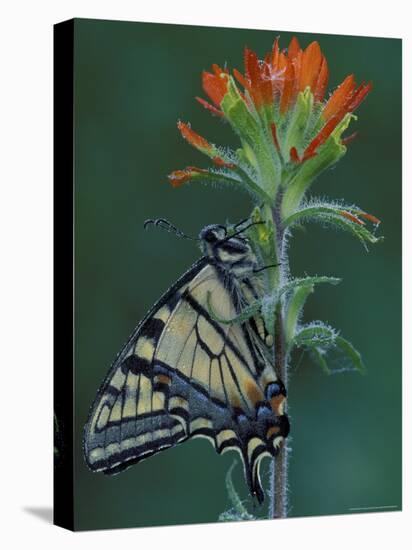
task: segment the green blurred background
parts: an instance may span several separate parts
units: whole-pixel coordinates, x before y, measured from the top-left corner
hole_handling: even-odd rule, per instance
[[[262,58],[279,34],[285,48],[293,33],[87,20],[75,20],[75,183],[76,187],[75,408],[75,525],[77,530],[217,521],[219,514],[230,506],[224,484],[225,475],[236,454],[217,455],[210,444],[201,438],[166,451],[112,478],[89,472],[83,460],[81,442],[84,423],[100,383],[132,329],[160,296],[201,254],[193,243],[153,229],[145,233],[142,222],[149,217],[166,217],[190,235],[196,235],[205,224],[240,220],[249,214],[251,207],[248,197],[231,191],[193,185],[174,190],[168,184],[166,174],[188,165],[206,166],[205,159],[183,141],[176,128],[176,120],[191,121],[193,128],[216,144],[237,145],[228,125],[209,115],[193,98],[201,94],[200,73],[215,62],[242,69],[244,44],[255,49]],[[307,303],[305,319],[322,319],[332,324],[361,351],[369,373],[364,377],[351,373],[327,377],[305,357],[295,356],[289,387],[291,427],[290,494],[290,517],[349,513],[351,508],[401,506],[401,40],[296,33],[303,47],[318,39],[330,65],[332,89],[353,71],[360,80],[372,80],[375,88],[359,110],[359,120],[351,125],[360,133],[336,168],[323,174],[312,188],[313,193],[353,202],[382,219],[385,242],[367,252],[351,237],[313,225],[295,233],[290,249],[293,275],[316,274],[337,275],[345,280],[337,287],[320,287]],[[233,476],[242,498],[249,499],[239,464]],[[265,516],[266,508],[255,509],[256,515]],[[267,475],[269,464],[266,460],[262,471]]]

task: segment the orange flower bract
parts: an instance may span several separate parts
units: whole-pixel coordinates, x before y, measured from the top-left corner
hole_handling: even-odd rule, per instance
[[[272,50],[263,60],[259,60],[255,52],[246,47],[244,53],[244,74],[234,68],[233,75],[243,88],[258,111],[264,107],[278,104],[278,109],[281,116],[286,115],[294,106],[299,93],[309,88],[316,103],[322,103],[326,92],[329,75],[328,64],[317,41],[312,42],[303,51],[297,38],[293,37],[287,50],[280,51],[278,38],[275,40]],[[328,138],[345,115],[354,111],[361,103],[372,88],[371,83],[357,86],[353,75],[349,75],[333,93],[323,107],[320,116],[324,122],[323,126],[304,151],[300,162],[307,160],[315,155],[318,149]],[[202,98],[197,98],[200,103],[215,114],[222,116],[221,104],[228,90],[229,71],[215,64],[212,67],[213,72],[203,72],[202,82],[204,91],[212,101],[212,105]],[[293,161],[297,162],[296,148],[292,153]]]
[[[313,159],[309,173],[313,176],[334,163],[345,153],[345,147],[357,134],[342,137],[350,122],[351,116],[372,89],[371,83],[357,85],[353,74],[348,75],[329,97],[325,100],[329,77],[328,63],[317,41],[313,41],[303,50],[297,38],[293,37],[287,49],[280,49],[278,37],[274,42],[271,50],[261,60],[249,46],[244,48],[244,73],[235,68],[232,72],[214,63],[211,70],[202,72],[202,86],[207,99],[196,97],[200,104],[213,114],[226,120],[239,137],[243,146],[239,153],[226,154],[225,148],[217,147],[192,130],[189,124],[179,122],[178,127],[182,135],[190,144],[213,160],[215,167],[221,168],[220,175],[226,169],[243,175],[247,180],[249,170],[263,179],[256,186],[267,187],[265,193],[274,194],[278,185],[294,178],[306,161]],[[171,180],[175,186],[190,179],[187,169],[173,174]]]
[[[194,175],[205,173],[209,172],[204,169],[198,168],[194,166],[189,166],[183,170],[176,170],[169,174],[168,177],[170,183],[174,188],[179,187],[194,177]]]
[[[213,150],[213,146],[204,138],[192,130],[189,125],[179,121],[177,125],[183,137],[192,145],[203,152],[210,154]]]

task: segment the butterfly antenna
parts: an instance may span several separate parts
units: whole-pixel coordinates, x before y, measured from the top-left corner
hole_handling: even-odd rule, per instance
[[[267,222],[263,221],[258,221],[260,222],[252,222],[248,225],[244,227],[244,228],[237,231],[235,233],[228,236],[220,242],[224,242],[244,232],[254,225],[264,224]]]
[[[236,230],[241,226],[248,221],[249,221],[249,217],[242,220],[234,225],[234,229]]]
[[[164,230],[170,233],[174,233],[178,237],[183,238],[191,240],[198,240],[187,235],[167,220],[162,218],[157,219],[149,219],[144,222],[144,229],[146,230],[149,225],[154,225],[155,227],[159,227]]]
[[[258,273],[263,271],[267,269],[277,267],[283,265],[280,263],[276,263],[278,264],[273,264],[267,265],[263,267],[259,268],[253,270],[254,273]]]

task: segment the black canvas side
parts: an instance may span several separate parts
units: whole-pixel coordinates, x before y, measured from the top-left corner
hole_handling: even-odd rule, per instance
[[[73,458],[73,279],[73,187],[73,104],[74,21],[70,20],[54,25],[54,435],[54,524],[72,530],[74,529]]]

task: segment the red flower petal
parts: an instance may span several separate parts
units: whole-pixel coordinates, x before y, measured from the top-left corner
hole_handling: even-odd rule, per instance
[[[359,86],[354,95],[351,99],[351,101],[347,108],[348,113],[349,112],[353,112],[360,104],[365,98],[367,95],[372,89],[372,84],[371,82],[367,84],[368,85],[363,84]]]
[[[322,112],[322,116],[324,120],[328,120],[332,117],[338,114],[340,110],[344,107],[345,103],[352,97],[353,92],[355,88],[355,84],[354,75],[352,74],[347,76],[343,82],[337,88],[329,99]]]
[[[313,140],[310,143],[305,150],[303,157],[303,161],[307,160],[316,154],[318,147],[324,143],[330,135],[341,119],[336,116],[328,121]]]
[[[236,79],[246,90],[250,90],[250,84],[248,80],[235,68],[234,70],[233,68],[233,74]]]
[[[271,131],[273,142],[277,151],[280,151],[280,147],[277,135],[277,130],[276,126],[274,122],[272,122],[271,125]]]
[[[168,175],[169,182],[170,182],[172,186],[176,188],[179,187],[187,181],[190,180],[191,176],[190,172],[183,170],[177,170],[172,172],[172,173]]]
[[[220,77],[220,76],[222,73],[227,74],[229,74],[229,72],[227,68],[223,69],[217,64],[212,64],[212,69],[214,72],[216,76]]]
[[[220,69],[220,73],[216,74],[218,65],[213,65],[214,74],[204,71],[203,70],[202,77],[202,82],[203,88],[205,92],[217,107],[220,107],[220,104],[227,92],[227,82],[228,78],[227,73]]]
[[[306,160],[315,154],[318,147],[325,143],[328,138],[335,128],[347,113],[355,110],[363,100],[372,88],[372,84],[365,85],[363,84],[355,90],[355,83],[353,75],[349,75],[335,91],[327,103],[322,112],[322,117],[327,122],[305,150],[302,160]]]
[[[276,71],[278,70],[279,54],[279,38],[276,38],[273,45],[272,52],[272,68]]]
[[[193,166],[188,166],[186,169],[186,171],[189,171],[199,173],[207,173],[208,171],[208,170],[200,168]]]
[[[221,157],[217,156],[213,158],[213,160],[214,164],[220,167],[222,167],[230,169],[234,169],[236,166],[235,164],[224,161]]]
[[[256,72],[258,72],[258,60],[256,54],[251,50],[247,46],[244,49],[244,58],[245,76],[247,80],[252,81],[254,75],[256,79]]]
[[[314,97],[315,101],[322,101],[325,94],[328,81],[329,74],[327,62],[326,58],[323,55],[321,65],[317,81],[314,90]]]
[[[298,40],[296,37],[293,37],[289,45],[288,50],[288,58],[292,60],[298,55],[298,53],[302,51]]]
[[[212,153],[213,149],[212,145],[204,138],[195,132],[186,124],[180,121],[179,121],[177,125],[182,135],[190,144],[199,149],[207,153]]]
[[[286,57],[282,52],[279,58],[279,67],[284,68],[283,79],[284,77],[283,88],[280,103],[280,111],[282,115],[288,110],[293,94],[295,86],[295,70],[293,64]]]
[[[302,68],[302,61],[303,53],[301,49],[297,54],[292,60],[292,62],[294,70],[294,83],[292,95],[291,99],[292,99],[293,102],[296,98],[297,94],[299,91],[299,86],[300,76]]]
[[[378,225],[382,222],[378,218],[370,214],[363,212],[357,212],[358,216],[362,217],[370,221],[376,225]]]
[[[206,109],[210,111],[214,114],[223,118],[224,114],[221,110],[218,109],[202,98],[196,96],[196,98],[195,99]]]
[[[276,83],[271,71],[271,67],[269,63],[265,62],[261,68],[261,72],[260,76],[261,80],[261,86],[260,84],[261,94],[262,100],[265,105],[269,105],[273,103],[274,86]]]
[[[359,225],[365,225],[363,221],[358,218],[354,215],[346,211],[342,211],[344,210],[338,212],[340,214],[348,219],[353,222],[358,224]]]
[[[322,62],[322,54],[318,42],[314,41],[306,48],[302,55],[302,60],[298,90],[303,92],[308,85],[313,90],[317,82]]]
[[[290,158],[292,162],[296,163],[300,163],[301,161],[298,154],[296,147],[292,147],[290,150]]]
[[[347,145],[351,142],[356,138],[358,134],[357,132],[353,132],[353,133],[346,137],[342,139],[342,143],[343,145]]]
[[[246,47],[244,53],[245,75],[250,84],[249,90],[254,103],[257,108],[258,108],[263,104],[262,87],[261,70],[259,65],[259,61],[256,53]]]
[[[197,173],[207,173],[208,171],[204,169],[198,168],[193,166],[189,166],[182,170],[177,170],[168,175],[169,183],[175,188],[179,187],[194,177]]]

